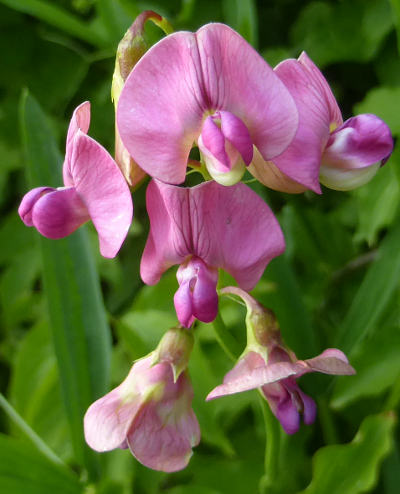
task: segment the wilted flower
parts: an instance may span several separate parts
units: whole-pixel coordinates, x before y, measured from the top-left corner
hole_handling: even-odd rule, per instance
[[[218,308],[218,297],[216,291],[218,276],[218,268],[225,270],[235,278],[240,287],[249,290],[255,286],[269,261],[283,252],[285,246],[283,235],[278,222],[265,202],[247,186],[241,183],[228,188],[213,181],[207,182],[192,188],[184,188],[166,184],[153,179],[148,186],[146,199],[148,212],[150,219],[150,231],[141,262],[141,277],[146,284],[152,285],[158,282],[163,272],[173,265],[180,264],[177,275],[180,286],[174,298],[178,319],[184,326],[189,327],[195,317],[205,322],[215,320]]]
[[[117,114],[118,127],[122,141],[133,158],[148,174],[167,183],[177,184],[184,183],[189,154],[194,144],[198,145],[209,173],[216,180],[225,185],[231,185],[239,181],[253,156],[254,145],[265,159],[271,159],[284,151],[294,136],[298,121],[297,109],[288,90],[265,61],[241,36],[226,25],[216,23],[204,26],[195,33],[179,32],[169,35],[151,48],[137,63],[126,81],[120,97]]]
[[[198,422],[191,406],[193,391],[186,368],[193,343],[193,337],[186,329],[171,329],[165,334],[156,351],[144,358],[135,362],[126,379],[116,388],[90,406],[84,418],[85,438],[90,447],[97,451],[102,452],[118,448],[129,448],[138,461],[150,468],[167,472],[177,471],[186,467],[192,454],[192,448],[200,442],[200,431]]]
[[[257,178],[266,185],[277,190],[292,192],[298,192],[308,188],[320,193],[320,182],[328,187],[339,190],[349,190],[362,185],[371,179],[379,168],[389,157],[393,148],[393,141],[390,130],[384,121],[371,114],[364,114],[351,118],[343,123],[341,112],[327,81],[311,59],[303,52],[297,60],[291,59],[281,62],[274,70],[292,94],[299,112],[299,123],[296,135],[290,145],[281,155],[266,163],[259,154],[255,155],[250,171]]]
[[[78,106],[74,112],[68,129],[65,160],[63,167],[64,187],[55,188],[49,187],[38,187],[27,193],[22,200],[18,211],[21,218],[27,226],[34,226],[43,236],[54,239],[62,238],[70,234],[87,221],[91,219],[99,235],[100,252],[105,257],[115,257],[126,236],[132,220],[133,208],[130,192],[125,180],[113,159],[101,145],[87,135],[90,121],[90,103],[86,102]]]
[[[311,424],[315,420],[316,408],[314,400],[300,390],[296,380],[304,374],[312,372],[340,375],[350,375],[355,373],[344,353],[336,349],[327,349],[317,357],[305,360],[298,360],[295,354],[285,346],[282,341],[277,321],[273,313],[261,305],[248,294],[235,287],[226,287],[220,293],[233,293],[240,296],[246,303],[248,312],[246,317],[247,335],[247,346],[234,368],[224,376],[223,384],[217,387],[207,396],[207,400],[252,389],[259,388],[269,404],[272,411],[288,434],[296,433],[300,425],[300,413],[306,424]]]

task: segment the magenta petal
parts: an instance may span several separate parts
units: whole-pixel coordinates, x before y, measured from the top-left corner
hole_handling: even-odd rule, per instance
[[[226,139],[231,142],[234,147],[239,151],[245,164],[249,165],[253,156],[253,144],[248,130],[244,123],[238,117],[231,113],[226,111],[220,111],[219,113],[221,121],[221,130]]]
[[[335,130],[331,135],[322,159],[324,165],[332,167],[350,170],[367,167],[372,165],[389,157],[393,149],[393,141],[390,130],[386,123],[373,114],[363,114],[358,116],[350,118],[340,127]]]
[[[335,127],[342,125],[343,121],[340,109],[329,85],[322,73],[304,51],[298,58],[299,63],[307,70],[309,78],[312,80],[314,85],[319,88],[320,91],[324,96],[328,105],[329,113],[329,120],[331,125]]]
[[[188,189],[171,186],[158,181],[153,180],[149,183],[146,193],[146,200],[147,210],[150,220],[150,230],[146,245],[141,259],[140,272],[142,280],[147,284],[152,285],[158,282],[163,272],[173,265],[181,263],[189,255],[193,253],[190,222]]]
[[[330,129],[330,118],[328,105],[324,94],[309,76],[303,65],[296,60],[285,60],[276,67],[275,71],[291,93],[296,103],[299,114],[299,125],[295,137],[287,149],[279,156],[273,160],[274,164],[284,173],[293,180],[320,194],[319,174],[322,152],[328,141]]]
[[[69,235],[84,223],[90,219],[87,209],[74,188],[66,188],[64,189],[56,189],[41,196],[34,205],[31,213],[32,223],[42,235],[48,238],[57,239],[62,238]]]
[[[73,140],[79,129],[85,134],[88,132],[90,123],[90,102],[87,101],[78,106],[74,111],[69,125],[66,142],[66,150],[63,168],[63,173],[64,185],[68,187],[70,186],[74,186],[74,184],[70,169],[73,150]]]
[[[201,63],[202,75],[205,90],[207,94],[209,109],[226,110],[240,119],[248,130],[253,143],[259,150],[265,159],[273,158],[282,152],[288,146],[296,131],[298,122],[297,110],[292,98],[284,85],[265,61],[241,36],[226,25],[214,23],[202,27],[197,31],[196,36]]]
[[[77,191],[86,206],[92,221],[99,235],[100,251],[104,257],[114,257],[119,250],[127,234],[132,220],[133,208],[131,194],[123,176],[113,159],[103,147],[90,137],[78,130],[73,141],[73,152],[70,171]]]
[[[174,296],[174,304],[178,320],[185,327],[189,328],[194,321],[194,318],[193,311],[194,313],[192,297],[190,286],[191,280],[187,280],[181,284],[178,289]]]
[[[152,47],[137,63],[127,79],[121,93],[117,110],[117,123],[121,138],[129,153],[144,171],[150,175],[166,182],[178,184],[185,180],[187,162],[192,145],[200,133],[203,115],[207,107],[207,99],[203,85],[198,49],[194,33],[179,32],[168,36]]]
[[[300,390],[298,390],[298,392],[300,396],[303,403],[303,420],[306,425],[311,425],[315,420],[317,411],[317,407],[314,400],[310,397]]]
[[[230,187],[224,187],[212,181],[190,189],[190,207],[192,222],[191,226],[193,241],[193,253],[199,257],[209,266],[222,268],[232,275],[236,280],[241,288],[248,290],[252,289],[258,281],[270,260],[283,252],[285,247],[284,239],[279,224],[268,206],[258,195],[245,185],[240,183]]]
[[[300,414],[292,400],[291,395],[288,393],[284,399],[276,405],[275,414],[280,423],[281,423],[282,427],[287,434],[292,434],[296,433],[299,429],[300,425]]]
[[[38,200],[45,194],[57,190],[49,187],[39,187],[31,190],[26,194],[24,196],[22,200],[18,209],[18,212],[21,218],[25,225],[29,227],[34,226],[32,216],[32,212],[35,205]]]
[[[199,140],[199,149],[204,152],[205,151],[211,154],[215,159],[217,169],[221,172],[228,172],[232,166],[228,155],[225,149],[225,138],[223,132],[216,124],[211,116],[210,116],[205,119],[202,129],[201,136]]]

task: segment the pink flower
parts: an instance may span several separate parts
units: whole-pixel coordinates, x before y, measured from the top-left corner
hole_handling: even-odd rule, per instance
[[[126,236],[132,220],[133,206],[129,189],[115,162],[103,147],[87,135],[90,121],[90,102],[85,102],[75,109],[68,129],[65,160],[63,167],[64,186],[56,189],[51,187],[38,187],[27,193],[21,201],[18,212],[25,225],[34,227],[45,237],[56,239],[69,235],[88,220],[92,221],[98,233],[101,254],[105,257],[115,257]]]
[[[338,375],[350,375],[355,373],[344,353],[336,349],[327,349],[318,356],[307,360],[298,360],[293,352],[283,344],[277,322],[273,313],[254,300],[250,295],[235,287],[227,287],[220,291],[224,293],[232,293],[241,296],[246,303],[248,312],[246,317],[248,342],[247,347],[235,366],[224,378],[223,384],[216,387],[206,398],[208,400],[248,390],[259,388],[268,402],[273,413],[277,417],[286,433],[293,434],[299,430],[301,413],[306,424],[310,424],[314,422],[316,414],[316,406],[314,400],[300,390],[296,380],[306,373],[315,372]]]
[[[257,283],[269,261],[283,252],[285,246],[282,231],[271,210],[261,198],[247,186],[240,183],[227,188],[213,181],[207,182],[192,188],[184,188],[166,184],[153,180],[148,186],[146,199],[148,212],[150,219],[150,232],[142,257],[140,270],[143,281],[150,285],[156,284],[163,273],[171,266],[180,264],[177,275],[180,286],[174,298],[178,318],[182,325],[189,327],[195,318],[205,322],[210,322],[215,319],[218,309],[218,297],[216,291],[219,267],[233,276],[241,288],[250,290]]]
[[[173,329],[166,333],[157,350],[134,364],[126,379],[116,388],[90,406],[84,418],[85,439],[91,448],[100,452],[108,451],[117,448],[129,448],[136,459],[149,468],[170,472],[180,470],[186,467],[192,455],[192,448],[200,442],[200,431],[196,417],[191,407],[193,391],[186,369],[187,363],[192,345],[191,335],[183,335],[183,329]],[[188,340],[182,344],[182,340]]]
[[[339,190],[350,190],[366,183],[374,176],[380,165],[388,159],[393,149],[393,141],[390,130],[384,122],[373,114],[364,114],[351,118],[343,123],[341,112],[327,81],[304,51],[297,60],[291,59],[281,62],[274,70],[290,91],[297,105],[299,116],[299,124],[296,135],[288,148],[278,157],[273,159],[271,163],[266,163],[259,154],[255,155],[250,171],[264,184],[274,189],[290,192],[298,192],[308,188],[320,193],[320,182],[328,187]]]
[[[231,185],[239,181],[245,169],[252,159],[254,145],[266,160],[275,157],[284,151],[291,141],[296,131],[298,121],[297,110],[289,91],[259,54],[237,33],[227,26],[215,23],[204,26],[195,33],[179,32],[169,35],[151,48],[137,63],[126,81],[120,97],[117,114],[118,127],[122,141],[134,160],[150,175],[167,183],[178,184],[184,182],[190,150],[194,144],[198,145],[208,171],[214,179],[225,185]]]

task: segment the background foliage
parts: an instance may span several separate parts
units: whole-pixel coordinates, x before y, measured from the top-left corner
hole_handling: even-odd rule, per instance
[[[67,124],[75,106],[88,99],[92,103],[91,134],[112,152],[115,120],[109,93],[116,45],[136,15],[148,7],[168,17],[176,29],[194,30],[209,21],[227,22],[257,48],[271,65],[306,50],[328,77],[346,118],[354,113],[373,112],[388,122],[396,138],[400,132],[400,62],[398,49],[400,36],[400,1],[379,0],[306,1],[291,0],[160,0],[151,2],[130,0],[0,0],[0,205],[2,216],[0,227],[0,429],[0,491],[12,494],[138,493],[203,494],[258,492],[264,469],[265,429],[257,392],[250,392],[205,404],[204,398],[232,365],[216,343],[212,329],[204,324],[199,327],[190,370],[195,392],[194,407],[202,428],[202,441],[185,471],[170,475],[146,470],[124,450],[98,455],[84,445],[81,417],[89,404],[123,379],[133,360],[152,350],[165,330],[176,323],[171,297],[177,286],[173,269],[154,287],[143,286],[137,272],[148,226],[144,203],[144,186],[134,194],[136,219],[117,260],[101,259],[94,230],[88,225],[64,241],[48,241],[23,225],[17,214],[18,201],[31,185],[58,185]],[[312,357],[327,347],[336,346],[347,352],[358,375],[349,377],[305,376],[300,385],[318,400],[319,410],[316,424],[291,437],[283,435],[275,485],[265,492],[285,494],[355,494],[362,493],[397,494],[400,483],[399,435],[396,418],[400,400],[400,328],[399,305],[400,245],[400,151],[396,148],[392,158],[371,183],[349,194],[325,190],[321,197],[311,193],[298,196],[275,193],[254,185],[278,215],[287,240],[287,253],[271,263],[253,294],[277,313],[285,340],[301,358]],[[243,311],[228,299],[221,304],[223,317],[240,343],[244,344]],[[149,38],[159,36],[155,28],[149,28]]]

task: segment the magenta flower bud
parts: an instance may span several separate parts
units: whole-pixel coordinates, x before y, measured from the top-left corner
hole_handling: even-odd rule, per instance
[[[179,329],[167,332],[156,351],[135,363],[124,381],[115,389],[91,405],[85,415],[84,422],[85,438],[90,447],[97,451],[102,452],[118,448],[128,448],[138,461],[150,468],[167,472],[174,472],[186,467],[192,454],[192,448],[200,442],[200,431],[198,422],[192,408],[193,391],[186,368],[192,341],[179,332],[188,330]],[[178,375],[174,375],[173,363],[182,366]]]
[[[177,273],[179,288],[175,294],[174,301],[176,311],[179,322],[186,327],[190,327],[196,318],[204,322],[210,322],[214,320],[218,311],[218,296],[216,290],[218,279],[218,270],[207,266],[200,258],[193,257],[179,267]]]
[[[342,351],[335,349],[327,349],[315,358],[304,360],[298,360],[294,353],[283,344],[277,322],[272,312],[262,306],[248,294],[236,287],[227,287],[220,291],[224,293],[232,293],[241,297],[245,302],[248,310],[246,320],[248,342],[245,350],[232,370],[225,375],[222,385],[218,386],[207,396],[207,400],[252,389],[260,388],[263,395],[270,405],[271,410],[278,419],[286,433],[291,434],[298,431],[300,424],[301,414],[305,424],[311,424],[315,420],[316,410],[315,402],[300,390],[296,379],[307,373],[316,372],[339,375],[350,375],[355,373]]]
[[[18,211],[21,218],[27,226],[34,226],[43,236],[54,239],[62,238],[70,234],[87,221],[91,219],[98,233],[101,254],[105,257],[114,257],[120,248],[130,227],[133,211],[132,201],[129,189],[115,162],[103,147],[87,135],[90,121],[90,103],[86,102],[75,109],[68,129],[65,158],[63,168],[64,187],[57,188],[45,187],[36,188],[27,193],[22,200]]]
[[[208,171],[214,180],[223,185],[232,185],[240,181],[245,171],[245,167],[250,164],[253,156],[253,146],[249,132],[242,120],[231,113],[226,111],[218,111],[212,116],[208,116],[204,122],[201,133],[198,140],[198,144]]]

